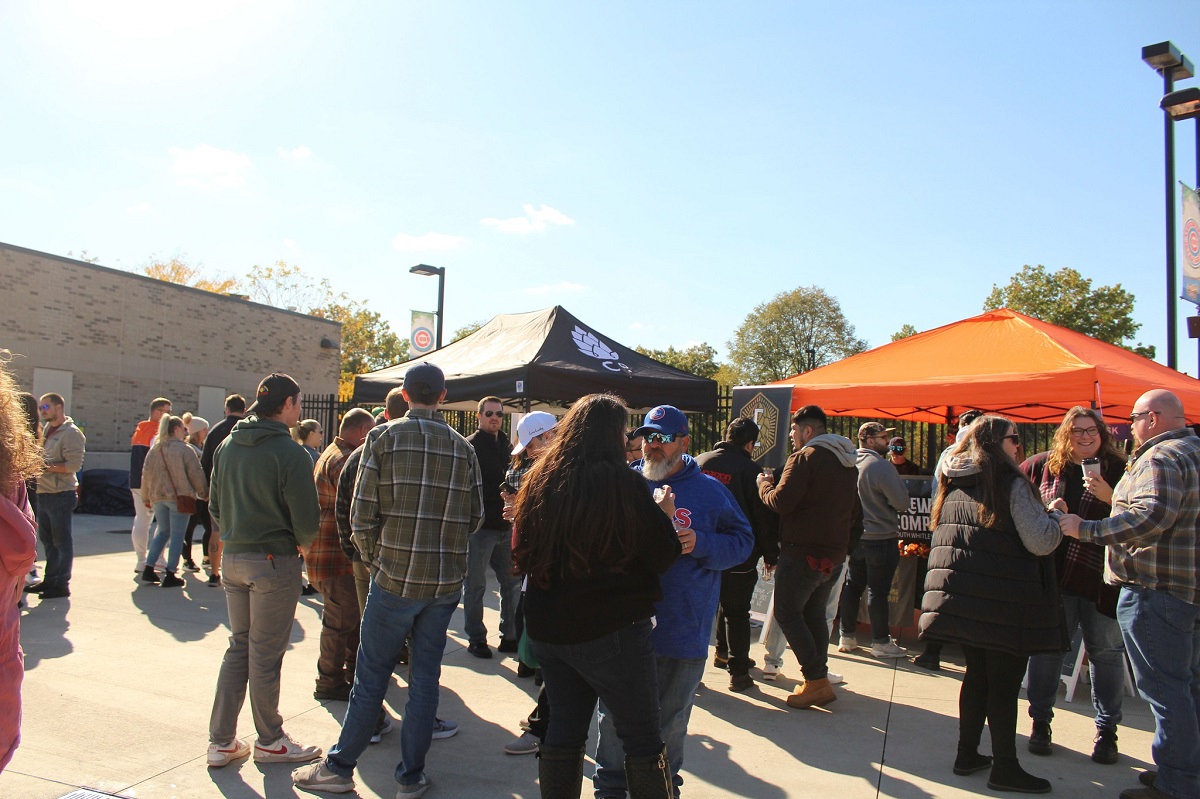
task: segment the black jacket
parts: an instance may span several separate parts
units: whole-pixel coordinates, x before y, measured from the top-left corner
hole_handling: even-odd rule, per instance
[[[201,465],[206,481],[211,484],[211,478],[214,462],[214,455],[217,448],[230,434],[235,424],[242,418],[236,415],[229,415],[224,419],[211,427],[205,441],[201,457]]]
[[[760,556],[769,566],[777,563],[779,551],[779,516],[765,505],[760,498],[756,482],[760,469],[745,449],[730,442],[719,442],[713,451],[700,454],[695,459],[701,470],[719,481],[729,489],[749,521],[754,534],[754,547],[745,562],[727,571],[744,572],[755,569]]]
[[[1036,556],[1025,549],[1011,521],[989,529],[980,525],[978,493],[972,480],[958,478],[944,500],[929,559],[919,627],[919,636],[1005,652],[1020,656],[1039,653],[1060,653],[1070,649],[1052,556]]]
[[[484,514],[483,528],[494,530],[504,530],[511,529],[509,523],[503,519],[503,500],[500,493],[500,485],[505,479],[506,472],[510,465],[511,455],[511,442],[501,433],[494,436],[478,428],[467,440],[475,450],[478,458],[482,479]]]

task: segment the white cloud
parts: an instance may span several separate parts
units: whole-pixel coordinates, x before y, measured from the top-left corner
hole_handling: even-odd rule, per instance
[[[202,189],[225,188],[236,188],[244,183],[246,173],[251,169],[251,160],[247,155],[203,144],[191,149],[172,147],[167,150],[171,160],[170,173],[183,185]]]
[[[296,242],[292,239],[288,238],[285,238],[282,243],[285,248],[289,250],[296,250],[297,248]]]
[[[629,325],[630,330],[644,330],[649,328],[646,324],[639,322],[634,322]]]
[[[126,213],[131,216],[145,216],[150,214],[154,209],[148,202],[140,202],[127,208]]]
[[[563,281],[558,283],[539,286],[535,286],[524,289],[525,293],[533,295],[562,294],[568,294],[579,293],[590,290],[590,287],[585,285],[567,281]]]
[[[313,154],[310,148],[301,145],[289,150],[278,146],[277,151],[280,157],[286,161],[292,161],[294,162],[310,160]]]
[[[402,252],[415,252],[444,251],[457,249],[465,243],[466,239],[462,237],[430,231],[422,235],[414,235],[399,233],[393,238],[392,243],[393,248]]]
[[[535,209],[532,204],[523,204],[523,210],[526,215],[507,219],[499,219],[490,217],[481,219],[481,224],[507,233],[524,234],[545,230],[548,225],[574,225],[576,221],[560,211],[544,204]]]

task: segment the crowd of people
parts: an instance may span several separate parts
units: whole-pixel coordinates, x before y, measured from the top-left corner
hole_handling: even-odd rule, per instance
[[[774,617],[760,678],[778,679],[789,646],[804,677],[785,701],[793,708],[827,707],[837,700],[842,677],[829,671],[829,646],[891,662],[910,656],[891,636],[888,599],[900,556],[900,517],[910,502],[902,476],[922,473],[893,429],[875,421],[861,425],[855,442],[830,432],[823,409],[804,405],[791,416],[792,452],[781,469],[761,469],[753,457],[760,429],[748,418],[733,419],[715,450],[691,456],[688,416],[668,404],[654,408],[631,430],[624,400],[609,393],[582,397],[560,419],[540,411],[522,416],[512,445],[501,429],[506,408],[497,396],[479,400],[475,434],[460,436],[437,410],[447,391],[442,371],[428,362],[410,368],[378,418],[362,408],[346,412],[327,447],[318,421],[302,419],[301,387],[285,373],[264,378],[251,405],[231,394],[221,423],[173,413],[171,400],[157,397],[132,436],[130,483],[136,517],[131,534],[137,572],[145,583],[181,586],[180,570],[210,570],[209,584],[225,588],[230,631],[213,698],[207,762],[214,769],[251,755],[256,762],[308,763],[292,773],[295,786],[312,791],[351,792],[358,760],[396,726],[382,704],[395,666],[409,665],[396,775],[398,797],[421,797],[433,784],[424,764],[432,741],[456,734],[457,724],[438,715],[441,663],[450,619],[461,602],[470,655],[493,658],[482,613],[489,570],[501,591],[497,651],[519,658],[519,676],[533,676],[542,690],[506,753],[536,755],[542,797],[579,797],[593,719],[599,719],[592,782],[597,799],[679,797],[691,707],[716,634],[713,664],[728,671],[731,692],[752,687],[750,605],[761,572],[774,582]],[[1031,754],[1051,755],[1054,705],[1071,638],[1081,628],[1096,715],[1092,761],[1117,763],[1126,656],[1156,721],[1151,770],[1122,799],[1200,798],[1200,548],[1200,439],[1187,427],[1182,403],[1167,391],[1149,391],[1133,406],[1131,456],[1119,450],[1101,413],[1079,406],[1067,412],[1048,451],[1023,459],[1017,426],[1001,415],[962,413],[957,437],[933,468],[932,542],[921,605],[919,666],[938,670],[943,645],[959,645],[964,659],[954,774],[988,771],[989,789],[1042,794],[1052,783],[1025,771],[1017,759],[1018,697],[1027,677]],[[39,539],[47,553],[44,577],[25,589],[47,598],[69,596],[72,556],[70,520],[86,442],[56,394],[21,397],[7,369],[0,369],[0,536],[10,603],[0,624],[0,683],[20,687],[17,605]],[[305,573],[323,602],[314,698],[347,703],[340,736],[327,750],[286,733],[278,707],[282,664]],[[4,690],[0,718],[0,769],[19,740],[19,690]],[[256,736],[243,740],[235,725],[248,695]],[[870,644],[859,645],[859,609],[865,595]],[[201,567],[192,562],[192,536],[203,527]],[[990,729],[991,755],[979,752],[984,724]]]

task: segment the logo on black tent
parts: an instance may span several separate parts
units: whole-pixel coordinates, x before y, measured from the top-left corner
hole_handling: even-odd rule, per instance
[[[626,364],[619,362],[619,355],[594,334],[576,325],[572,333],[572,337],[580,352],[586,355],[600,360],[603,367],[611,371],[631,374],[631,370]]]

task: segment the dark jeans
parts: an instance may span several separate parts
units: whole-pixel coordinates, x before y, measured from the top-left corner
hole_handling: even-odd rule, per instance
[[[779,557],[775,578],[774,618],[799,662],[806,680],[825,679],[828,673],[827,655],[829,634],[826,619],[826,606],[833,586],[842,569],[840,565],[828,573],[810,567],[805,556],[784,550]]]
[[[530,640],[541,667],[551,712],[544,745],[555,749],[581,750],[585,747],[598,700],[602,700],[610,712],[626,755],[644,757],[659,754],[663,745],[660,730],[657,673],[651,640],[652,626],[648,618],[587,642],[576,644],[554,644]]]
[[[976,751],[979,745],[985,720],[989,727],[993,755],[997,758],[1016,758],[1015,742],[1018,698],[1028,662],[1028,657],[963,644],[966,668],[960,690],[959,707],[960,719],[958,748]]]
[[[204,531],[201,545],[203,557],[209,557],[209,546],[212,530],[212,525],[207,501],[197,499],[197,511],[191,515],[185,532],[183,552],[185,561],[192,561],[192,548],[194,531],[198,527],[202,527]]]
[[[848,574],[842,589],[840,604],[842,636],[855,636],[862,593],[866,590],[873,642],[886,642],[890,636],[888,620],[888,601],[893,579],[900,557],[896,538],[883,541],[861,541],[850,556]]]
[[[72,515],[76,504],[76,493],[72,491],[39,494],[37,515],[38,537],[42,544],[46,555],[46,567],[43,582],[44,589],[67,589],[71,578],[73,561]]]
[[[725,571],[721,578],[720,597],[716,620],[716,654],[729,658],[728,669],[733,674],[744,674],[748,672],[751,664],[749,656],[751,634],[750,629],[750,605],[758,579],[758,570],[752,569],[745,572]]]

